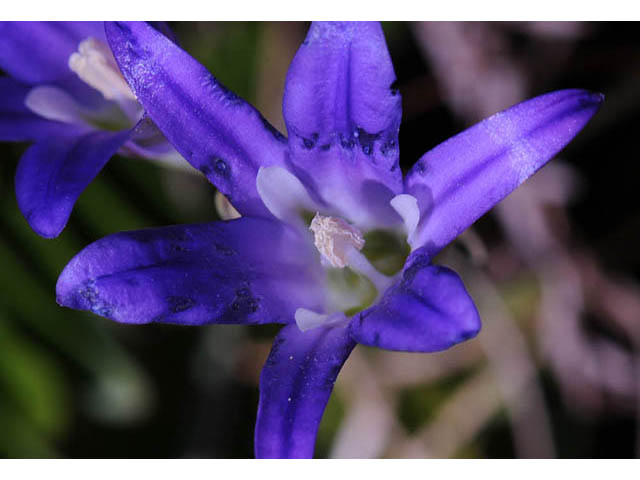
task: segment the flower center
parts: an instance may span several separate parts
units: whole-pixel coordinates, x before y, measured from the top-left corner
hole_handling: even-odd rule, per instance
[[[90,36],[79,44],[78,51],[73,53],[69,58],[69,68],[74,72],[86,83],[100,92],[108,100],[119,102],[124,100],[137,101],[134,95],[120,71],[109,47],[103,42]]]
[[[326,216],[316,213],[311,222],[309,228],[314,234],[314,244],[322,256],[323,265],[327,268],[327,284],[329,292],[329,304],[326,310],[330,313],[320,313],[301,308],[296,311],[295,318],[298,326],[302,331],[320,326],[334,324],[346,321],[347,317],[370,306],[393,283],[393,278],[382,274],[375,268],[361,251],[365,245],[365,240],[360,230],[338,217]]]

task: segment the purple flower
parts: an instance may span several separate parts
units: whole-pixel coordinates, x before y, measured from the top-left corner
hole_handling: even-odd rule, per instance
[[[542,166],[582,129],[602,103],[602,96],[581,90],[564,90],[537,97],[492,116],[426,153],[403,179],[399,164],[398,133],[401,116],[401,103],[383,33],[379,23],[314,23],[293,61],[287,77],[283,109],[289,137],[279,134],[254,108],[224,88],[202,66],[172,42],[145,23],[108,23],[106,33],[122,72],[146,111],[179,152],[226,196],[243,217],[230,221],[117,233],[92,244],[72,259],[57,281],[58,303],[128,323],[166,322],[187,325],[211,323],[261,324],[284,323],[261,374],[259,407],[255,433],[256,457],[312,457],[316,432],[338,372],[357,343],[393,350],[425,352],[441,351],[477,334],[481,323],[476,309],[459,277],[448,268],[430,263],[434,256],[455,237]]]
[[[20,160],[15,180],[18,205],[31,227],[41,236],[51,238],[60,234],[66,224],[74,204],[81,193],[115,153],[173,162],[180,157],[143,112],[134,95],[118,69],[106,39],[103,22],[0,22],[0,66],[9,76],[0,78],[0,140],[34,142]],[[171,36],[166,26],[161,24],[157,26]]]

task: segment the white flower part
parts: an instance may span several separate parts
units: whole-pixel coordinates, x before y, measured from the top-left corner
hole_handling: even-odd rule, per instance
[[[92,36],[81,42],[78,47],[78,51],[73,53],[69,58],[68,63],[70,69],[74,72],[86,83],[103,94],[105,99],[117,101],[128,100],[136,102],[137,100],[120,71],[113,55],[108,45]]]
[[[378,291],[378,296],[382,295],[393,282],[393,277],[389,277],[377,271],[364,255],[352,247],[349,247],[345,256],[349,267],[356,272],[368,278],[374,285]]]
[[[296,224],[303,222],[300,214],[302,209],[313,211],[317,209],[315,202],[311,199],[304,186],[297,177],[287,170],[278,166],[271,166],[269,167],[261,167],[258,172],[256,180],[256,187],[259,195],[264,204],[271,213],[277,218],[283,221]]]
[[[75,100],[72,96],[60,88],[49,86],[38,86],[29,91],[25,99],[25,105],[33,112],[46,119],[65,123],[89,125],[88,119],[92,113]]]
[[[298,308],[295,313],[295,320],[298,327],[303,332],[317,327],[333,325],[340,323],[347,320],[346,315],[342,312],[337,312],[330,314],[322,314],[303,308]]]
[[[218,191],[217,191],[214,198],[215,207],[219,215],[222,220],[230,220],[234,219],[241,218],[241,214],[238,212],[225,195]]]
[[[365,242],[361,232],[355,227],[349,224],[341,218],[321,215],[317,212],[311,223],[309,228],[314,234],[314,243],[317,249],[330,264],[334,267],[343,268],[349,264],[347,256],[351,249],[361,250]]]
[[[417,200],[414,196],[407,194],[398,194],[390,202],[393,209],[402,217],[407,235],[407,242],[413,247],[413,236],[420,219],[420,212]]]

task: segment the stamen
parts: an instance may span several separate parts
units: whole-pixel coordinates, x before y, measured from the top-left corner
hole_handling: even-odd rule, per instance
[[[373,266],[365,256],[353,247],[352,247],[347,250],[346,255],[347,265],[354,271],[368,278],[375,286],[379,296],[393,283],[393,278],[387,276],[379,272]]]
[[[110,49],[105,43],[90,36],[79,44],[78,51],[73,53],[69,58],[69,68],[74,72],[86,83],[103,94],[105,99],[117,101],[128,100],[136,101],[136,98],[121,73]]]
[[[340,218],[321,215],[317,212],[311,223],[309,228],[314,234],[314,243],[317,249],[323,256],[333,267],[343,268],[349,264],[346,255],[350,249],[361,250],[365,243],[361,232],[356,228]]]

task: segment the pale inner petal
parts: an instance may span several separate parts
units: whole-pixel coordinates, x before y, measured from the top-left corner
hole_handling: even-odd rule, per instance
[[[60,88],[49,86],[40,86],[32,89],[25,98],[25,105],[33,112],[40,116],[49,120],[58,121],[66,123],[90,125],[91,112],[80,104],[70,95]]]
[[[256,188],[261,199],[268,210],[277,218],[286,222],[296,224],[302,224],[302,214],[305,210],[312,212],[317,209],[315,204],[298,178],[284,168],[277,166],[261,167],[258,172],[256,182]]]
[[[402,217],[407,235],[407,242],[413,247],[413,236],[420,219],[420,212],[417,200],[414,196],[407,194],[399,194],[389,201],[391,205],[398,214]]]

